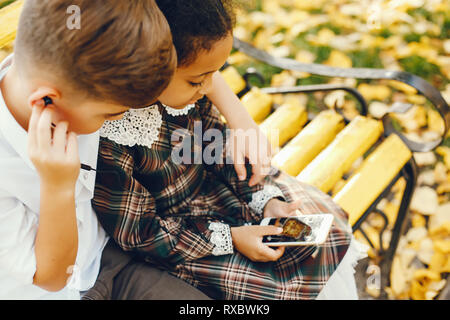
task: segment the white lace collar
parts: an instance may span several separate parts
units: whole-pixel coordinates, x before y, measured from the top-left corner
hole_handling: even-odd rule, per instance
[[[106,121],[100,131],[100,136],[122,145],[132,147],[136,145],[143,146],[150,148],[159,138],[160,129],[162,124],[162,117],[157,104],[143,109],[131,109],[125,113],[122,119],[114,121]],[[187,115],[191,109],[195,108],[195,104],[189,105],[182,109],[176,109],[162,104],[169,115],[174,116],[178,116]]]
[[[141,109],[131,109],[125,113],[122,119],[114,121],[106,121],[100,131],[100,136],[106,138],[119,144],[131,147],[138,145],[148,147],[150,148],[155,141],[159,139],[159,133],[162,123],[162,117],[157,105],[154,105],[147,108]]]
[[[166,110],[167,113],[172,116],[180,116],[187,115],[191,109],[195,108],[195,104],[191,104],[182,109],[176,109],[166,105],[162,104]]]

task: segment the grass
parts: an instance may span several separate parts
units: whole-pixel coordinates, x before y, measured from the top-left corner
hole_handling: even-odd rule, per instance
[[[417,8],[411,9],[407,11],[408,14],[414,17],[418,17],[420,16],[425,18],[425,19],[429,21],[433,21],[434,15],[433,13],[421,7],[422,8]]]
[[[406,71],[416,75],[430,82],[441,90],[445,87],[445,84],[449,82],[441,72],[440,68],[436,65],[427,61],[425,58],[415,55],[398,60],[401,66],[405,71]]]
[[[327,77],[316,75],[312,75],[306,78],[300,79],[297,80],[297,85],[311,85],[324,84],[328,82],[329,78]]]
[[[262,1],[264,0],[240,0],[242,1],[238,1],[238,4],[244,8],[245,8],[245,10],[249,12],[258,11],[262,11]]]
[[[441,28],[442,32],[440,38],[441,39],[449,39],[450,37],[450,13],[447,13],[445,16],[443,24],[443,27]]]
[[[14,2],[16,1],[14,0],[0,0],[0,9],[1,9]]]
[[[253,77],[249,78],[249,83],[254,86],[260,87],[265,86],[270,86],[273,75],[277,74],[283,71],[282,69],[268,65],[263,63],[255,62],[250,62],[237,66],[235,66],[238,71],[241,75],[245,74],[249,68],[253,68],[262,75],[264,79],[264,83],[261,83],[257,78]]]
[[[442,142],[441,146],[449,147],[450,149],[450,137],[448,137]]]
[[[450,38],[450,12],[439,12],[433,13],[423,8],[417,8],[415,9],[408,10],[408,14],[414,17],[422,17],[431,22],[438,24],[442,32],[438,38],[443,40]]]
[[[380,54],[380,49],[376,48],[374,49],[359,51],[353,51],[348,53],[348,56],[351,58],[352,62],[354,68],[384,68],[383,64],[379,56]]]
[[[409,43],[412,42],[420,42],[422,35],[414,33],[410,33],[412,34],[407,34],[403,37],[405,41]]]
[[[305,38],[306,33],[301,33],[297,38],[292,41],[292,43],[297,49],[306,50],[312,53],[316,56],[314,63],[321,63],[327,60],[332,52],[332,48],[328,46],[314,46],[309,43]]]
[[[388,38],[394,35],[389,29],[385,28],[383,28],[383,29],[379,31],[380,32],[373,34],[376,36],[380,36],[384,38]]]
[[[305,34],[316,34],[322,29],[329,29],[335,33],[336,35],[340,35],[344,33],[343,32],[342,28],[339,27],[328,22],[328,23],[321,24],[315,27],[311,28],[306,32],[302,33]]]

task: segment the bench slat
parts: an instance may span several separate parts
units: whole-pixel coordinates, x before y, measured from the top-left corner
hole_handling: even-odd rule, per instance
[[[273,148],[274,152],[299,133],[309,118],[305,106],[301,104],[300,100],[294,96],[282,105],[273,113],[261,123],[260,127],[262,131],[268,138]]]
[[[1,20],[0,29],[0,49],[4,47],[9,46],[14,40],[16,36],[17,31],[17,27],[19,20],[20,15],[23,4],[23,0],[19,0],[7,6],[0,10],[0,22]]]
[[[368,157],[349,179],[345,185],[333,198],[341,207],[349,213],[349,222],[353,226],[357,221],[389,184],[412,156],[411,152],[408,148],[397,135],[393,134],[380,144]]]
[[[16,0],[0,0],[0,8],[2,8],[10,4]]]
[[[340,132],[332,143],[315,158],[297,177],[301,181],[315,186],[327,194],[333,187],[351,167],[353,163],[367,151],[378,139],[384,129],[381,122],[376,120],[358,116]]]
[[[271,95],[264,93],[257,87],[253,87],[249,92],[244,95],[241,99],[242,104],[245,106],[250,115],[256,123],[260,124],[270,113],[272,109],[273,99]]]
[[[232,90],[236,95],[245,89],[247,85],[244,79],[239,73],[236,68],[232,66],[228,66],[227,68],[220,72],[226,82],[230,87]]]

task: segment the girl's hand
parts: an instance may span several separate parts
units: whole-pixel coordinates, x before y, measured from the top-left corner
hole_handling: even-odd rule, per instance
[[[274,249],[262,243],[263,236],[270,235],[277,235],[283,232],[282,228],[271,226],[256,226],[250,226],[232,227],[231,232],[233,243],[236,249],[237,250],[251,260],[257,262],[263,262],[276,261],[283,255],[285,248],[281,247]]]
[[[270,142],[250,115],[240,100],[228,85],[219,71],[213,74],[211,89],[207,96],[225,117],[231,129],[231,137],[227,140],[231,146],[227,146],[234,163],[235,169],[240,180],[245,181],[247,174],[245,164],[246,157],[252,166],[253,174],[249,182],[250,187],[256,185],[266,176],[270,174],[272,153],[272,148]]]
[[[300,205],[302,200],[298,200],[291,203],[289,203],[275,198],[268,201],[264,209],[264,213],[263,214],[264,218],[269,217],[273,217],[277,218],[284,217],[297,216],[297,210]]]
[[[231,130],[232,131],[230,150],[236,172],[241,181],[246,180],[247,174],[245,163],[245,159],[248,159],[252,167],[252,175],[249,181],[249,186],[254,186],[263,180],[271,171],[272,149],[270,142],[261,130],[256,126],[245,131],[245,133],[250,133],[250,135],[240,133],[239,131]]]
[[[28,131],[28,151],[31,160],[39,174],[42,183],[44,187],[57,188],[56,190],[74,190],[80,169],[80,162],[78,154],[77,138],[75,133],[71,132],[67,133],[68,127],[68,122],[59,122],[53,130],[52,127],[52,117],[53,111],[51,107],[34,106],[32,110]]]

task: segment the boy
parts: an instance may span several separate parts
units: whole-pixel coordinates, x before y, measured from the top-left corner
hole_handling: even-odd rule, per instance
[[[111,243],[105,248],[108,240],[91,207],[91,202],[95,181],[95,171],[88,169],[96,167],[98,147],[98,130],[105,120],[120,119],[129,108],[140,108],[152,104],[168,84],[176,64],[176,57],[168,25],[153,0],[134,1],[112,0],[26,0],[20,20],[14,55],[0,63],[0,299],[51,299],[80,298],[80,293],[92,287],[98,275],[101,261],[108,264],[126,280],[117,281],[112,298],[141,298],[130,293],[137,281],[144,289],[138,294],[159,298],[204,297],[177,279],[168,277],[160,272],[134,262],[131,257],[116,251]],[[75,4],[81,9],[81,24],[79,29],[70,30],[67,26],[67,8]],[[186,294],[163,296],[149,293],[157,279],[159,287],[169,287]],[[168,285],[161,285],[162,278]]]

